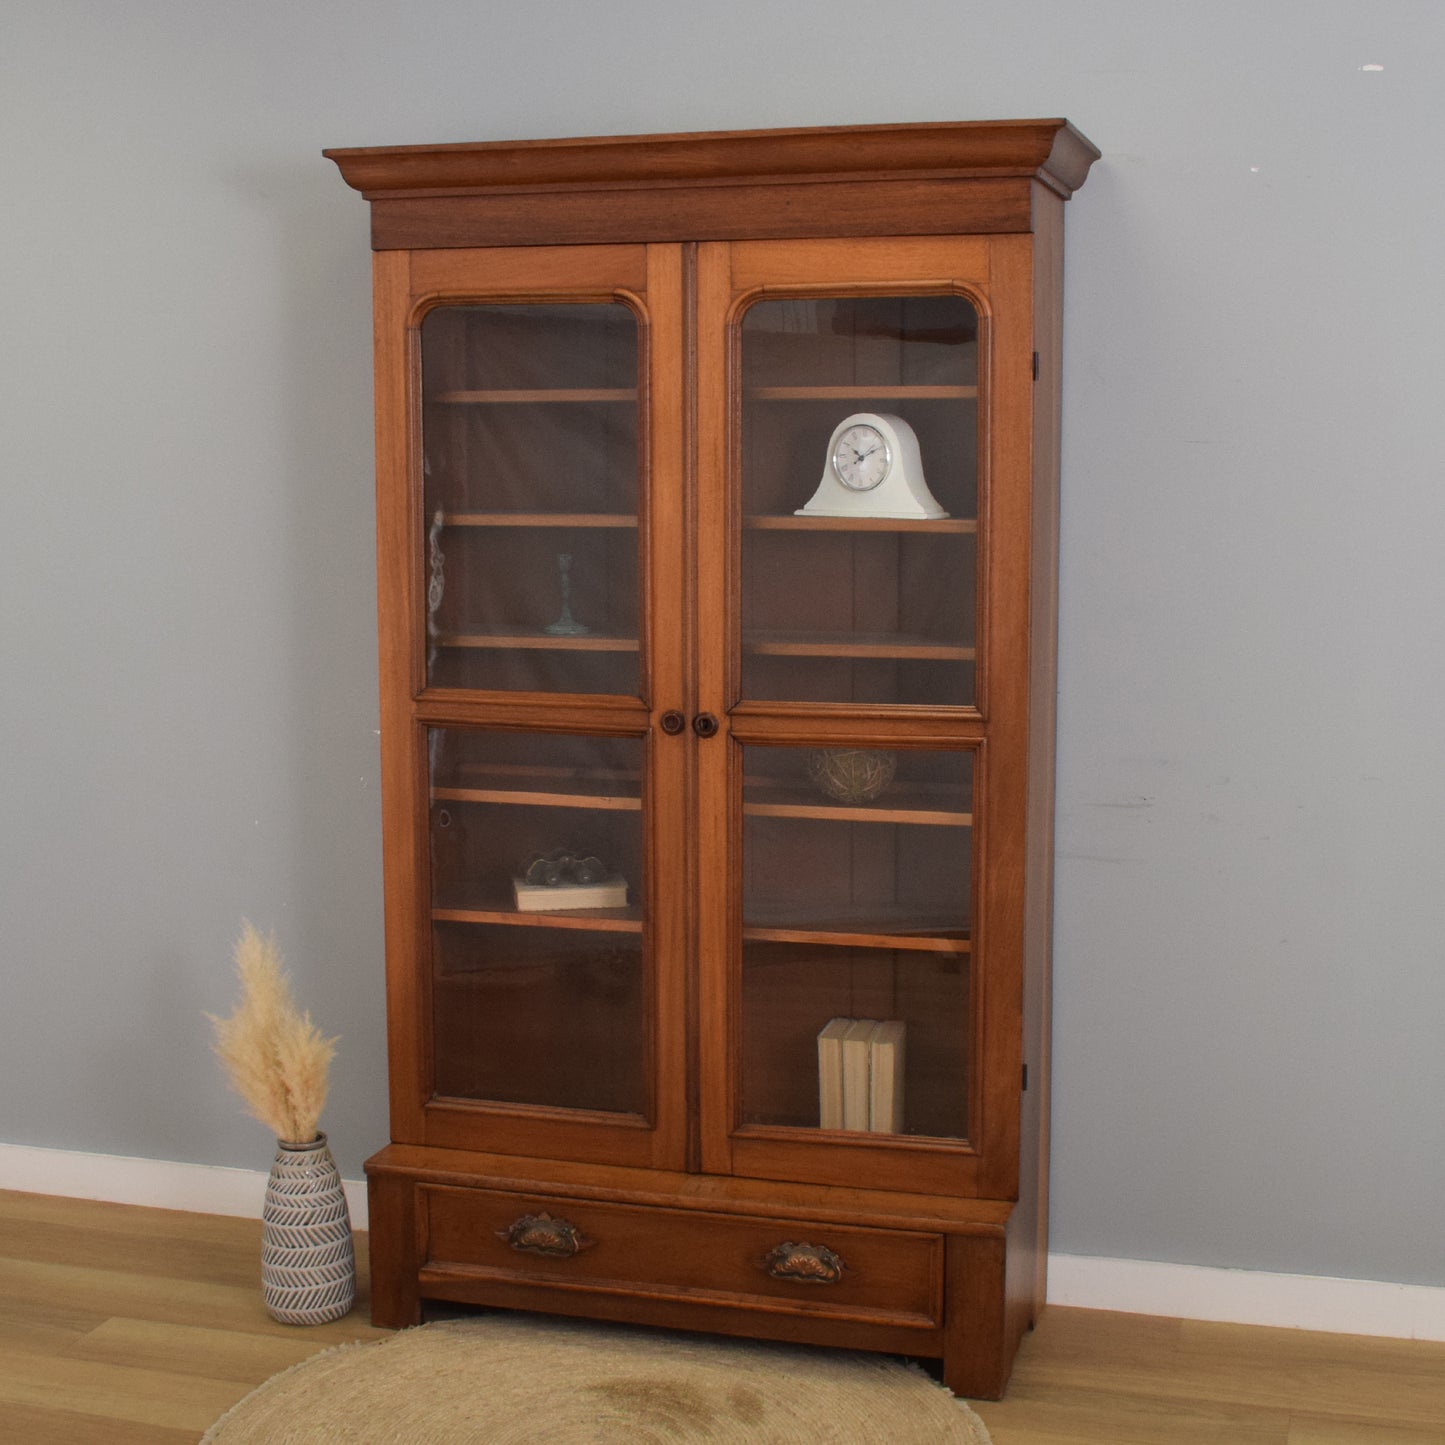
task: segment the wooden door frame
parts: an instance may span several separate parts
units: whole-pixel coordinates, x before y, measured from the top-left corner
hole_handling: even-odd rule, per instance
[[[382,798],[391,1128],[394,1142],[658,1168],[682,1168],[687,1134],[684,974],[673,961],[686,955],[686,745],[657,726],[662,712],[685,707],[685,621],[676,602],[683,589],[684,315],[680,249],[675,246],[621,245],[376,253],[374,276]],[[639,535],[642,696],[635,697],[481,693],[425,686],[419,327],[426,312],[438,304],[622,300],[638,311],[645,365],[639,388]],[[534,729],[643,738],[648,752],[647,998],[651,1119],[431,1098],[431,946],[426,733],[433,726]]]
[[[702,1160],[705,1171],[828,1184],[858,1184],[1005,1199],[1017,1196],[1020,1107],[1026,793],[1028,747],[1032,469],[1032,239],[1029,235],[712,242],[698,247],[698,709],[719,719],[719,733],[698,749],[699,846],[698,951],[703,1024],[700,1050]],[[740,412],[736,326],[743,307],[765,294],[869,294],[963,289],[983,300],[988,336],[979,364],[988,366],[986,440],[980,480],[979,643],[981,662],[977,708],[895,707],[738,703],[740,466],[733,420]],[[965,1147],[934,1140],[809,1138],[806,1130],[740,1129],[739,916],[734,902],[741,890],[740,744],[774,742],[823,745],[845,740],[856,744],[977,747],[976,810],[984,825],[975,831],[976,929],[972,997],[975,1017],[969,1081],[976,1132]]]

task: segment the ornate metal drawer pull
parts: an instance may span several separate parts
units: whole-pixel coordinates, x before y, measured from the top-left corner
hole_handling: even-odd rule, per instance
[[[523,1215],[505,1229],[497,1231],[497,1235],[515,1250],[551,1257],[571,1258],[594,1243],[569,1221],[544,1213]]]
[[[784,1242],[774,1247],[765,1258],[764,1267],[772,1277],[786,1281],[814,1284],[835,1284],[841,1281],[845,1268],[844,1259],[826,1247],[804,1243]]]

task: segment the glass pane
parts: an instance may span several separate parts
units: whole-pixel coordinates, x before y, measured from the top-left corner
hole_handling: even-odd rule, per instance
[[[967,1137],[970,998],[973,754],[968,751],[901,751],[746,747],[744,751],[744,875],[742,975],[743,1123],[838,1128],[957,1138]]]
[[[445,307],[429,312],[422,323],[423,442],[425,486],[428,679],[430,685],[503,690],[634,694],[638,692],[638,327],[634,312],[619,303],[578,305],[484,305]]]
[[[642,798],[643,743],[640,739],[432,729],[430,826],[433,934],[434,1090],[444,1096],[638,1114],[648,1110]]]
[[[978,314],[966,297],[949,295],[765,300],[747,310],[741,327],[743,540],[742,693],[748,699],[966,705],[974,703],[978,492]]]

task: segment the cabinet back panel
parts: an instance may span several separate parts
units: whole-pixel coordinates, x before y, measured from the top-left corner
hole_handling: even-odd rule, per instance
[[[639,574],[639,341],[637,316],[621,302],[583,305],[462,305],[435,308],[421,324],[424,509],[426,528],[428,678],[433,685],[529,691],[639,692]]]
[[[542,929],[439,924],[434,930],[435,974],[433,983],[434,1093],[444,1097],[643,1115],[648,1109],[642,949],[638,936],[554,934]]]
[[[972,703],[976,638],[976,535],[971,531],[924,532],[898,527],[843,530],[778,527],[831,485],[865,522],[884,519],[903,499],[884,490],[847,495],[831,470],[828,448],[835,430],[850,414],[874,412],[899,417],[916,436],[926,488],[952,520],[975,527],[978,519],[978,441],[979,317],[971,302],[959,294],[794,297],[757,301],[744,312],[738,334],[741,351],[742,579],[742,697],[752,699],[964,706]],[[926,668],[900,665],[927,658]]]
[[[972,1054],[970,1018],[970,968],[966,957],[888,950],[746,943],[743,955],[742,1083],[741,1124],[817,1129],[819,1122],[818,1033],[834,1018],[901,1020],[906,1026],[903,1133],[910,1136],[967,1139],[969,1062]]]

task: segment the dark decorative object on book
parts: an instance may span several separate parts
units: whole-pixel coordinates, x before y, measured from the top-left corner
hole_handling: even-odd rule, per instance
[[[526,863],[520,876],[512,880],[518,911],[535,912],[626,907],[627,885],[622,876],[611,873],[596,855],[555,850],[547,853],[535,855]]]
[[[534,855],[523,869],[522,879],[526,884],[556,887],[565,884],[591,884],[599,882],[607,876],[607,871],[600,859],[591,855],[581,855],[563,850],[557,850],[546,854]]]

